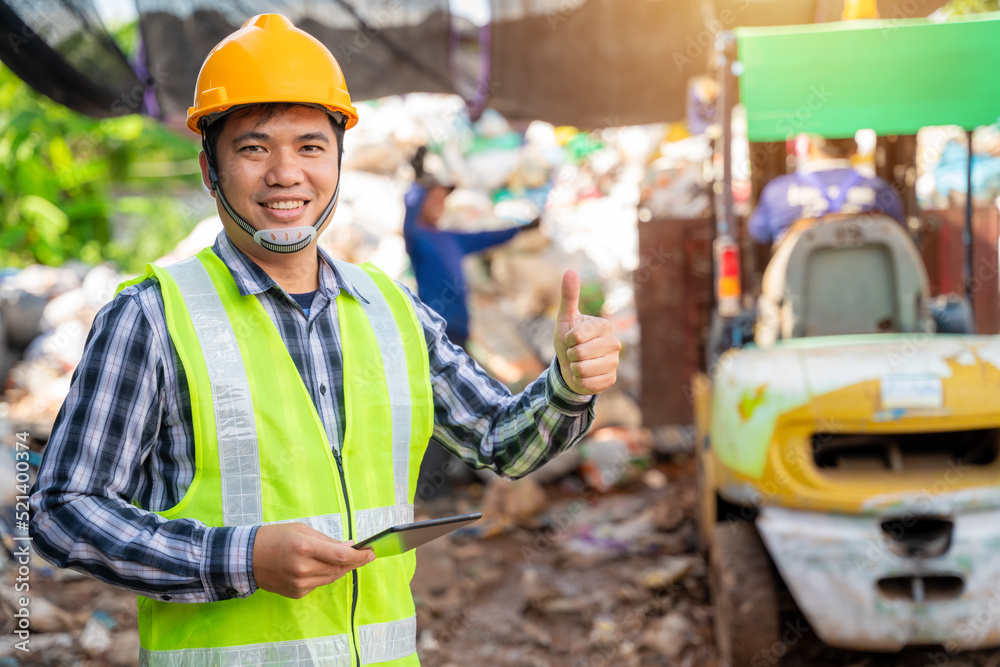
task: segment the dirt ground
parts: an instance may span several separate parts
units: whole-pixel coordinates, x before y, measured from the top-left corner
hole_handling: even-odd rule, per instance
[[[498,502],[495,494],[479,484],[459,486],[448,495],[419,505],[418,519],[484,509],[487,515],[477,526],[420,548],[413,586],[418,614],[418,650],[424,665],[439,667],[493,666],[550,667],[717,666],[706,567],[696,545],[694,463],[690,458],[662,462],[625,489],[604,495],[588,492],[574,475],[546,487],[506,487],[507,498]],[[16,665],[79,666],[134,665],[137,649],[134,596],[85,577],[60,574],[39,566],[33,571],[32,599],[46,598],[56,607],[44,622],[49,632],[33,628],[30,654],[14,651],[10,611],[13,571],[6,572],[0,626],[0,667]],[[789,667],[1000,667],[1000,650],[949,656],[941,649],[930,648],[894,655],[852,653],[825,648],[800,618],[785,618],[788,641],[760,657],[759,666],[780,664]],[[496,508],[513,509],[509,516]]]

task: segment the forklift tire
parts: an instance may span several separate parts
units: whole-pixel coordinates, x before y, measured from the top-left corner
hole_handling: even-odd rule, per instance
[[[714,612],[714,626],[720,667],[757,667],[764,664],[774,667],[780,666],[780,657],[784,652],[779,648],[780,613],[775,579],[770,558],[752,522],[742,521],[718,522],[714,527],[710,555],[710,583]]]

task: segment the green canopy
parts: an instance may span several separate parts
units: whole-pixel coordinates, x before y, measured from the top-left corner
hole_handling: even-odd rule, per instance
[[[996,122],[1000,113],[1000,12],[937,22],[926,19],[863,20],[816,25],[736,29],[740,78],[740,98],[747,111],[749,141],[781,141],[804,131],[832,138],[852,136],[858,129],[873,128],[878,135],[913,134],[921,127],[931,125],[960,125],[967,129]]]

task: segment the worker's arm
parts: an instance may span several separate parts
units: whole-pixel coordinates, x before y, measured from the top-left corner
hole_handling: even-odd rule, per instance
[[[426,189],[414,183],[404,197],[405,215],[404,214],[403,234],[408,243],[419,230],[417,222],[422,205],[426,195]]]
[[[445,335],[445,321],[436,313],[411,295],[419,318],[423,326],[429,352],[435,423],[434,437],[473,468],[490,468],[509,478],[521,478],[575,444],[588,430],[593,420],[596,396],[578,394],[571,390],[560,373],[558,360],[554,358],[548,369],[519,394],[513,396],[506,386],[491,377],[460,348],[452,344]]]
[[[761,194],[759,200],[748,221],[748,232],[752,239],[759,244],[769,245],[775,240],[770,222],[773,215],[769,201],[772,195],[766,186]]]
[[[162,320],[162,302],[148,292],[157,289],[148,281],[124,291],[97,316],[67,398],[55,422],[31,497],[33,548],[49,562],[90,574],[101,580],[153,598],[181,602],[205,602],[246,596],[254,591],[250,557],[256,530],[254,526],[210,528],[192,519],[167,520],[132,503],[166,509],[179,502],[164,483],[155,483],[159,472],[145,469],[150,460],[171,461],[170,456],[157,456],[157,450],[169,451],[172,439],[190,437],[190,423],[168,397],[164,360],[163,333],[157,334],[150,322],[149,309],[159,308]]]
[[[519,233],[524,228],[521,226],[511,228],[480,232],[464,233],[452,232],[457,239],[464,253],[468,254],[481,251],[503,243],[509,240]]]

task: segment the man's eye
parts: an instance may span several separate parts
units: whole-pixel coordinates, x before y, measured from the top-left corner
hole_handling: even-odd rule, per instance
[[[319,146],[313,145],[307,145],[303,146],[302,150],[306,152],[319,152],[323,150],[323,148]]]
[[[248,145],[250,146],[245,146],[239,149],[240,152],[251,153],[259,153],[264,151],[263,147],[256,145]]]

